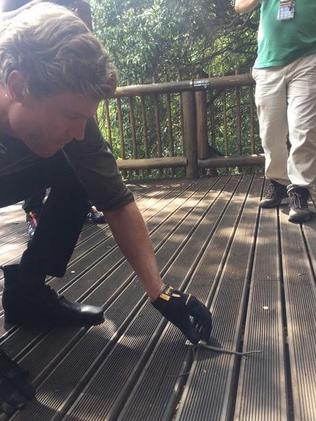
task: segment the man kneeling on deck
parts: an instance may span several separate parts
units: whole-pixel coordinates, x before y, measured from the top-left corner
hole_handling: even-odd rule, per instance
[[[3,267],[5,278],[3,301],[6,327],[17,324],[31,326],[39,324],[50,327],[58,325],[95,325],[104,322],[103,307],[71,302],[55,293],[45,282],[46,275],[63,277],[89,209],[88,200],[92,200],[100,210],[104,211],[116,241],[139,277],[154,307],[179,328],[193,344],[201,340],[208,341],[211,331],[211,315],[204,305],[195,298],[163,284],[145,225],[131,193],[122,182],[114,159],[108,146],[104,141],[93,118],[100,100],[113,95],[116,83],[115,70],[105,50],[82,21],[66,8],[49,3],[40,3],[18,13],[0,25],[0,206],[6,206],[26,198],[43,188],[50,187],[51,191],[43,209],[37,229],[29,247],[24,251],[20,263]],[[35,392],[27,376],[27,372],[1,352],[0,357],[0,411],[10,414],[18,408],[22,408]]]

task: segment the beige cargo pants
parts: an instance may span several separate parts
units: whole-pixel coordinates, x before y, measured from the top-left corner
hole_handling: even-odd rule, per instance
[[[267,178],[275,180],[284,185],[291,183],[295,185],[307,187],[311,190],[315,189],[316,181],[316,53],[299,59],[285,66],[272,68],[253,69],[253,76],[256,82],[255,97],[260,127],[260,135],[265,155],[265,173]],[[288,151],[287,140],[289,135],[290,148]]]

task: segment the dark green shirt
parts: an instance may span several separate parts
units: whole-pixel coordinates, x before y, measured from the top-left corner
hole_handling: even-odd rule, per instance
[[[295,15],[294,19],[281,21],[277,20],[278,9],[280,0],[262,0],[260,20],[258,35],[258,55],[254,67],[259,68],[275,67],[287,65],[300,57],[316,53],[316,0],[296,0],[295,9]]]

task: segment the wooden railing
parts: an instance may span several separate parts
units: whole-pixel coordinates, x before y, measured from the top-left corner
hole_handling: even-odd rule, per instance
[[[207,168],[229,168],[262,165],[264,161],[259,140],[258,127],[253,95],[254,82],[249,74],[176,82],[128,86],[118,88],[115,97],[105,102],[103,108],[98,114],[99,124],[111,144],[120,169],[128,176],[152,176],[185,175],[192,178],[197,176]]]

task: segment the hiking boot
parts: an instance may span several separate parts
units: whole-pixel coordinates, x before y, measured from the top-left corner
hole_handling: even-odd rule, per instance
[[[19,281],[18,265],[9,265],[2,268],[4,272],[4,288],[2,301],[5,314],[4,320],[5,328],[7,329],[14,325],[50,327],[72,325],[96,325],[104,322],[104,316],[102,307],[83,304],[76,302],[71,302],[64,297],[59,295],[47,285],[29,286],[26,281],[23,283]]]
[[[274,180],[268,180],[267,185],[267,187],[264,194],[264,197],[260,202],[259,206],[262,208],[272,208],[276,207],[280,205],[283,199],[287,197],[287,191],[286,186],[279,183]]]
[[[289,204],[290,208],[288,221],[299,223],[309,221],[311,218],[311,213],[308,207],[308,201],[309,193],[308,189],[290,184],[287,189],[288,194],[289,198]]]
[[[106,221],[103,212],[99,211],[93,206],[90,209],[90,210],[87,215],[87,222],[89,222],[95,224],[104,224]]]
[[[34,212],[31,211],[26,213],[26,218],[27,230],[29,238],[29,242],[33,237],[35,233],[36,228],[38,224],[38,214]]]

